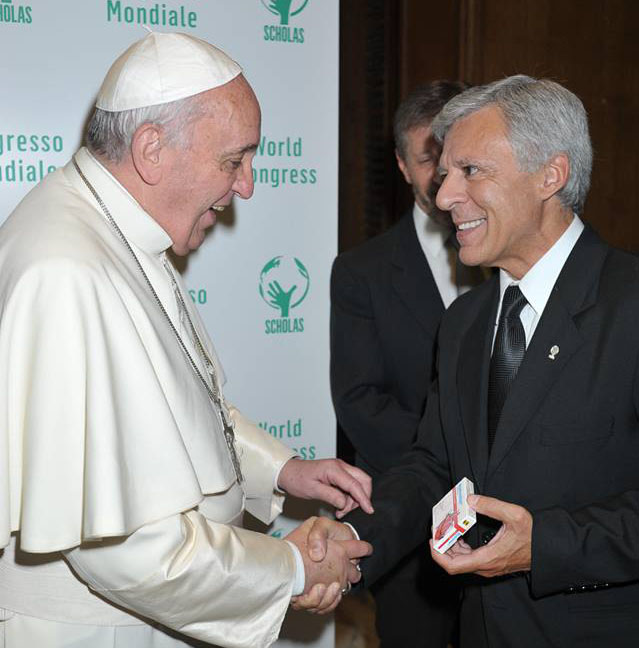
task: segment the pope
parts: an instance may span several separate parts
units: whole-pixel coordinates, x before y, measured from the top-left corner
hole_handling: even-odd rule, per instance
[[[64,167],[50,174],[26,196],[0,229],[0,545],[0,637],[5,647],[167,647],[207,644],[256,648],[274,643],[291,598],[314,589],[320,602],[313,611],[328,612],[351,583],[358,581],[357,560],[371,551],[368,543],[332,538],[325,562],[310,561],[306,547],[309,521],[282,540],[240,528],[244,509],[268,524],[281,511],[284,494],[325,500],[343,514],[358,505],[370,512],[370,479],[361,471],[337,460],[305,461],[246,419],[223,395],[224,374],[212,343],[166,251],[184,256],[200,246],[217,213],[235,198],[249,199],[253,191],[252,161],[260,138],[260,106],[239,65],[215,46],[189,35],[150,33],[118,57],[105,77],[86,131],[86,143]]]

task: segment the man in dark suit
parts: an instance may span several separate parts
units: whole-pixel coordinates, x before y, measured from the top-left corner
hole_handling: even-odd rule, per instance
[[[469,86],[460,82],[438,81],[417,88],[402,102],[395,115],[394,126],[397,163],[415,196],[414,205],[391,230],[336,258],[331,278],[331,382],[333,399],[339,423],[355,449],[357,464],[374,477],[396,464],[411,447],[425,407],[428,388],[434,376],[434,362],[437,331],[445,308],[462,292],[484,279],[476,267],[473,274],[457,264],[457,251],[451,244],[455,232],[448,214],[435,208],[436,172],[441,147],[432,136],[431,122],[448,100]],[[376,624],[382,648],[445,648],[451,637],[459,603],[459,590],[422,550],[411,553],[372,588],[377,605]]]
[[[354,512],[346,519],[360,535],[373,543],[374,555],[362,563],[365,584],[372,584],[417,545],[427,550],[431,507],[462,477],[470,478],[481,495],[468,498],[479,514],[478,523],[443,556],[431,548],[433,559],[452,574],[467,574],[460,621],[462,647],[637,646],[639,631],[639,258],[608,247],[579,217],[588,190],[592,154],[585,110],[577,97],[555,82],[516,76],[465,92],[449,102],[433,123],[433,132],[445,142],[439,166],[444,179],[437,197],[438,206],[449,211],[457,229],[463,263],[500,267],[499,276],[459,298],[443,316],[439,340],[439,369],[415,446],[403,461],[374,484],[374,516]],[[315,559],[319,556],[326,523],[320,520],[308,540]]]

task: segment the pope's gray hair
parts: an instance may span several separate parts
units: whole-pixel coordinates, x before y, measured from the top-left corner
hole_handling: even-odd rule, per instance
[[[190,145],[191,129],[187,127],[206,112],[207,108],[199,94],[182,99],[153,106],[115,112],[106,111],[96,107],[87,125],[86,132],[86,144],[91,151],[115,163],[121,162],[130,148],[133,136],[137,129],[145,123],[155,124],[162,129],[165,144],[184,148]]]
[[[432,123],[432,130],[437,140],[441,143],[449,130],[455,122],[485,107],[493,104],[499,107],[508,129],[510,144],[521,171],[534,172],[556,155],[563,152],[568,158],[570,167],[567,183],[557,194],[563,206],[581,215],[589,188],[593,156],[586,111],[580,99],[560,84],[546,79],[536,79],[523,75],[515,75],[486,85],[473,87],[454,97],[447,103]]]

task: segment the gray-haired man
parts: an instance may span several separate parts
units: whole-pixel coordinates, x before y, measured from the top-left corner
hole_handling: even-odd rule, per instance
[[[414,546],[427,546],[430,507],[457,481],[468,476],[480,494],[469,499],[480,515],[476,526],[444,556],[431,549],[434,560],[451,574],[470,573],[464,592],[461,614],[461,646],[634,646],[639,632],[639,408],[637,377],[639,373],[639,259],[609,247],[579,218],[588,190],[592,155],[586,114],[580,99],[557,83],[518,76],[469,90],[450,101],[432,125],[444,145],[439,167],[443,180],[436,203],[450,212],[458,232],[462,262],[498,267],[500,275],[457,300],[443,317],[439,341],[439,372],[411,455],[374,485],[375,515],[370,519],[356,513],[346,517],[362,538],[370,540],[376,551],[362,566],[365,584],[373,582]],[[321,544],[322,526],[317,527],[310,542]]]

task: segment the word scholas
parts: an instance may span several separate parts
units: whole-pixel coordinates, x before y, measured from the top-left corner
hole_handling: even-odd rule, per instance
[[[0,22],[9,23],[19,23],[28,24],[32,23],[32,17],[31,13],[32,9],[30,6],[15,6],[11,4],[0,5]]]
[[[287,26],[264,25],[264,40],[268,41],[297,43],[304,43],[304,28],[291,28]]]
[[[279,318],[277,319],[273,319],[265,320],[265,334],[277,334],[300,333],[304,332],[304,318]]]

